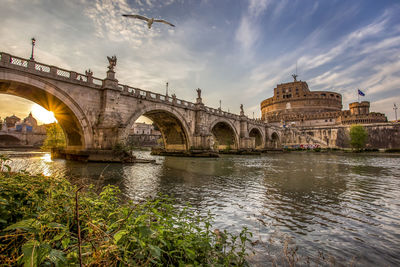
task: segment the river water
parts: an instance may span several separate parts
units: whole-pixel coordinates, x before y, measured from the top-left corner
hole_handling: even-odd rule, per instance
[[[80,183],[90,183],[100,186],[108,184],[119,185],[125,197],[140,199],[160,193],[174,196],[180,204],[190,203],[193,208],[205,214],[209,211],[215,216],[214,227],[237,233],[245,226],[253,233],[254,247],[255,254],[248,257],[253,266],[288,265],[288,261],[295,260],[299,264],[311,263],[365,266],[400,266],[400,155],[378,155],[339,153],[273,153],[260,156],[236,156],[224,155],[219,158],[188,158],[152,156],[147,152],[136,152],[138,157],[156,159],[156,164],[123,164],[81,163],[62,160],[51,160],[49,154],[43,153],[32,154],[28,157],[26,152],[13,153],[11,166],[14,170],[23,169],[35,173],[40,172],[46,175],[61,175]]]

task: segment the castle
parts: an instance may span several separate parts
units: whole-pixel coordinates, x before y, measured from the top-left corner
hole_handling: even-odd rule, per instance
[[[292,75],[294,79],[293,82],[278,84],[274,91],[274,96],[261,102],[261,106],[262,120],[277,126],[285,125],[308,126],[346,125],[355,124],[369,124],[373,123],[388,122],[385,114],[373,112],[369,112],[370,104],[368,101],[349,103],[349,110],[342,110],[342,98],[341,94],[329,91],[310,91],[307,83],[303,81],[297,81],[297,75]]]

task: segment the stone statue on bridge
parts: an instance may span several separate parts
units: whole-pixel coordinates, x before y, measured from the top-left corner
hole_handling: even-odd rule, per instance
[[[86,76],[91,77],[93,76],[93,72],[89,69],[85,71]]]
[[[108,67],[110,71],[113,71],[115,66],[116,66],[117,61],[117,57],[115,55],[111,57],[111,58],[107,56],[108,62],[109,60],[109,65]]]
[[[240,115],[244,115],[243,103],[242,105],[241,103],[240,108]]]
[[[196,103],[202,105],[203,105],[202,102],[201,93],[201,89],[199,88],[197,89],[196,89],[198,96],[196,100]]]

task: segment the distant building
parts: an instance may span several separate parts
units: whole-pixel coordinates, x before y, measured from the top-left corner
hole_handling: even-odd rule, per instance
[[[46,129],[44,125],[38,125],[36,119],[30,113],[25,119],[21,121],[21,119],[14,115],[5,118],[3,122],[0,119],[0,146],[3,147],[29,146],[41,146],[46,138]]]
[[[11,128],[15,127],[16,123],[20,122],[21,120],[20,118],[14,115],[11,116],[7,117],[6,117],[4,121],[4,122],[7,127],[7,128]]]
[[[159,145],[158,141],[161,137],[161,133],[160,131],[155,129],[155,128],[152,124],[140,123],[134,123],[129,135],[129,142],[135,146],[146,146],[148,147],[155,146]]]
[[[138,134],[149,135],[154,134],[155,130],[154,131],[154,127],[152,124],[140,123],[134,123],[134,124],[130,132],[130,134]]]
[[[356,102],[349,104],[350,110],[346,110],[342,111],[342,96],[338,93],[327,91],[310,91],[306,82],[296,80],[296,76],[294,76],[295,80],[289,83],[279,84],[274,89],[274,96],[261,102],[261,107],[262,119],[267,122],[274,125],[318,126],[345,124],[362,124],[386,122],[387,118],[383,113],[369,112],[370,104],[367,100],[360,103]]]

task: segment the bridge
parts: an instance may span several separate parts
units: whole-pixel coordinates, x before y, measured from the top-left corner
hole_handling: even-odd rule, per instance
[[[228,150],[232,151],[249,150],[260,150],[280,147],[281,133],[278,128],[271,127],[261,120],[248,118],[244,113],[242,106],[239,115],[206,106],[202,101],[200,88],[197,92],[197,97],[195,103],[169,96],[125,85],[119,84],[115,74],[116,59],[109,58],[109,66],[104,79],[95,78],[90,70],[83,74],[0,52],[0,93],[18,96],[32,101],[53,112],[64,132],[67,140],[66,154],[75,155],[85,155],[88,160],[101,160],[105,157],[113,157],[112,152],[117,144],[125,144],[132,125],[141,116],[148,117],[157,125],[162,134],[165,152],[191,154],[201,152]]]
[[[44,144],[43,143],[46,137],[46,134],[40,133],[27,132],[5,131],[0,130],[0,147],[25,147],[23,146],[30,147],[39,147]]]

